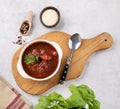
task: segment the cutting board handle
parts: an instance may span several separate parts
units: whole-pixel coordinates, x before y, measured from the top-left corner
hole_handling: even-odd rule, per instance
[[[92,53],[96,51],[108,48],[112,46],[113,42],[112,36],[108,33],[107,32],[103,32],[103,33],[93,38],[89,39],[87,39],[83,40],[83,43],[89,44],[86,46],[90,46],[88,47],[91,51],[91,53]]]

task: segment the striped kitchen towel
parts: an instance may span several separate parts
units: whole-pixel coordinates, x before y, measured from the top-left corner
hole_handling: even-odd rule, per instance
[[[32,109],[32,107],[30,103],[16,90],[7,82],[1,77],[0,78],[0,109]]]

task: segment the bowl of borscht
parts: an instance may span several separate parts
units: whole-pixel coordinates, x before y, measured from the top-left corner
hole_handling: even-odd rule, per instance
[[[61,47],[55,42],[50,41],[46,40],[35,40],[33,41],[32,41],[24,46],[21,51],[19,57],[17,65],[17,69],[20,75],[25,78],[28,79],[29,79],[37,81],[42,81],[47,80],[53,77],[58,71],[60,67],[62,57],[63,53]]]

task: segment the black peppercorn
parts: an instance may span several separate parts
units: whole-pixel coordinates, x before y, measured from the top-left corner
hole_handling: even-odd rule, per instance
[[[28,32],[29,28],[29,24],[26,22],[24,22],[21,26],[20,31],[22,34],[26,34]]]

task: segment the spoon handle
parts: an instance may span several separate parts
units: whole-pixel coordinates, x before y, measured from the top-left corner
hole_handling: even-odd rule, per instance
[[[67,63],[64,68],[64,70],[61,76],[60,80],[60,84],[63,84],[66,78],[67,73],[69,66]]]
[[[59,84],[63,84],[66,78],[68,72],[68,68],[69,68],[72,56],[71,54],[67,59],[67,61],[64,67],[64,70],[63,71],[59,82],[61,83]]]
[[[34,12],[30,10],[28,13],[27,18],[28,20],[32,21],[33,13]]]

